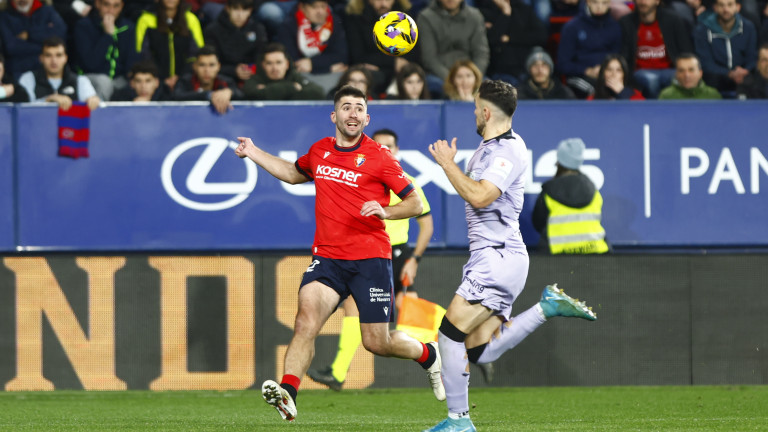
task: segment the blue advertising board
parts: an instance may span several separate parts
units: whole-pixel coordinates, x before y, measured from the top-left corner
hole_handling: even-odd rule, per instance
[[[145,105],[113,104],[92,112],[90,132],[90,158],[76,160],[57,156],[57,109],[53,106],[17,105],[17,204],[7,199],[15,194],[4,193],[0,206],[10,206],[4,217],[18,210],[18,242],[23,250],[224,250],[310,249],[314,230],[314,186],[310,183],[292,186],[280,182],[250,162],[236,157],[233,152],[238,135],[251,137],[257,145],[290,161],[305,153],[312,143],[335,132],[330,117],[331,101],[311,103],[240,103],[227,115],[217,115],[205,103]],[[521,228],[527,244],[533,245],[539,240],[530,222],[530,213],[542,183],[555,174],[555,145],[564,138],[581,137],[588,146],[583,171],[596,183],[604,197],[604,223],[610,240],[617,246],[719,246],[768,245],[768,225],[762,222],[768,206],[765,196],[768,179],[768,150],[760,124],[768,115],[768,104],[761,102],[722,101],[716,102],[522,102],[512,124],[528,145],[530,163]],[[372,102],[369,111],[372,119],[365,132],[371,134],[378,128],[391,128],[399,134],[402,166],[422,186],[431,205],[436,228],[431,247],[467,247],[464,204],[426,148],[437,139],[457,137],[460,150],[456,162],[463,168],[479,142],[471,103],[442,102],[416,103]],[[12,234],[0,232],[0,248],[15,240]],[[12,182],[11,168],[3,171],[4,185]],[[0,140],[11,135],[0,131]],[[6,118],[0,109],[0,123]]]
[[[13,123],[12,115],[13,113],[13,105],[9,104],[0,104],[0,251],[10,251],[15,250],[14,225],[15,205],[14,207],[13,176]]]

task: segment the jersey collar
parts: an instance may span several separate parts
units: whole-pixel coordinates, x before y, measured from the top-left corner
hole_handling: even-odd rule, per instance
[[[514,139],[514,137],[512,134],[512,130],[511,128],[502,134],[496,137],[486,140],[482,142],[487,143],[494,140],[499,141],[502,139]]]
[[[347,148],[339,147],[334,141],[334,149],[341,152],[349,152],[354,151],[360,148],[364,139],[368,137],[363,133],[358,141],[354,146],[350,147],[345,147]]]

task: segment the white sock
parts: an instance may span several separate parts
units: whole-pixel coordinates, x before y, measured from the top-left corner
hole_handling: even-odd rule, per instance
[[[542,312],[541,307],[537,304],[515,317],[514,318],[508,328],[507,323],[500,325],[500,335],[497,337],[492,337],[490,342],[486,345],[485,349],[479,358],[477,363],[489,363],[494,361],[500,357],[503,353],[517,345],[542,324],[546,321]]]
[[[469,376],[467,354],[464,342],[457,342],[445,336],[442,332],[438,332],[438,346],[440,351],[442,366],[441,374],[446,393],[447,405],[450,414],[460,415],[469,411],[468,396]]]

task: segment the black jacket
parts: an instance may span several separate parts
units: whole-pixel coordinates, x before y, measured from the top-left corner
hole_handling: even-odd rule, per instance
[[[528,79],[518,87],[518,98],[521,100],[529,99],[536,100],[564,100],[575,99],[575,95],[571,89],[565,86],[554,76],[550,81],[549,87],[545,88],[541,88],[534,84],[532,80]]]
[[[211,45],[215,47],[221,66],[220,74],[227,76],[237,81],[236,68],[238,64],[256,64],[259,56],[268,42],[267,32],[263,24],[259,22],[253,13],[242,29],[235,27],[224,10],[218,17],[216,21],[212,23],[205,29],[204,38],[207,45]]]
[[[664,41],[666,48],[666,53],[673,65],[677,57],[682,53],[694,53],[694,48],[691,33],[687,24],[673,12],[663,7],[658,7],[656,16]],[[622,55],[627,61],[630,71],[633,72],[635,68],[635,62],[637,47],[637,34],[640,22],[638,12],[633,12],[619,19],[620,24],[622,28]]]
[[[212,93],[201,89],[199,82],[196,76],[192,74],[187,74],[179,80],[174,88],[173,95],[174,100],[181,101],[209,101]],[[243,98],[243,93],[234,82],[234,80],[224,75],[219,74],[214,81],[213,88],[214,91],[228,88],[232,90],[232,95],[231,100],[239,100]]]

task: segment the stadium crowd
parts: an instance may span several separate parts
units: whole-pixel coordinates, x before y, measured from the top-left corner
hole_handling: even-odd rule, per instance
[[[418,100],[431,99],[470,100],[484,78],[500,79],[518,86],[520,99],[627,99],[722,98],[759,99],[768,97],[768,0],[459,0],[0,0],[0,102],[51,101],[65,105],[73,100],[128,101],[209,100],[219,113],[227,112],[231,100],[327,100],[343,82],[362,88],[370,99]],[[401,57],[388,57],[377,50],[370,30],[380,15],[393,10],[408,12],[416,21],[420,32],[415,50]]]

